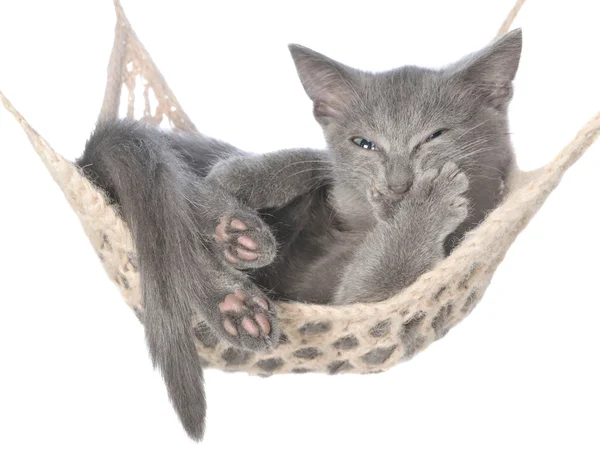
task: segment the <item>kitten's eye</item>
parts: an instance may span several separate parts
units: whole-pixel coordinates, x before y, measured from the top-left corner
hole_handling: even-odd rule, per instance
[[[449,130],[447,129],[441,129],[436,131],[427,137],[424,141],[426,143],[431,141],[435,139],[443,134]]]
[[[360,137],[355,137],[350,140],[354,143],[354,144],[366,150],[378,151],[378,147],[372,142],[364,138]]]

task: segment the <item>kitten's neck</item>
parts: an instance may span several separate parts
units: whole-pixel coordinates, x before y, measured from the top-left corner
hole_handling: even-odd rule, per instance
[[[355,190],[343,185],[339,181],[334,181],[332,189],[331,201],[339,219],[347,226],[349,230],[356,231],[372,229],[376,223],[375,213],[365,194],[362,194]]]

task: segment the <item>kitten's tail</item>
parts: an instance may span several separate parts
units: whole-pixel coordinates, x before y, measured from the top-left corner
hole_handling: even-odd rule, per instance
[[[203,376],[202,369],[190,330],[189,319],[190,315],[173,320],[165,315],[160,311],[152,311],[156,305],[152,306],[147,294],[144,298],[147,302],[144,321],[146,338],[153,365],[159,368],[164,379],[170,399],[189,437],[196,441],[201,440],[203,436],[206,411],[206,403],[203,384]]]
[[[125,220],[131,229],[137,251],[144,311],[145,334],[153,365],[159,368],[165,381],[170,399],[188,435],[197,441],[203,438],[206,409],[201,363],[194,344],[191,319],[194,301],[200,300],[205,293],[197,263],[202,254],[201,239],[194,225],[194,213],[188,200],[194,194],[190,190],[196,180],[173,150],[173,145],[166,134],[136,122],[120,121],[99,124],[87,144],[84,154],[78,163],[88,177],[105,190],[112,199],[118,202]]]

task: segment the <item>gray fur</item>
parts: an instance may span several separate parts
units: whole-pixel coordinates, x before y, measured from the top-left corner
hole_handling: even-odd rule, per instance
[[[520,58],[521,32],[517,29],[484,49],[444,69],[438,70],[408,67],[375,74],[352,69],[304,47],[290,46],[304,88],[313,101],[315,117],[323,128],[331,159],[329,171],[318,189],[273,212],[275,219],[266,218],[275,230],[280,246],[276,262],[258,271],[257,282],[282,298],[340,303],[383,300],[410,284],[456,246],[466,231],[477,225],[501,201],[507,176],[515,165],[508,130],[507,107],[512,95],[512,83]],[[363,150],[350,141],[353,136],[364,137],[378,144],[379,152]],[[426,137],[438,129],[449,130],[428,143]],[[265,175],[254,172],[255,186]],[[229,183],[223,169],[220,174],[223,184]],[[290,160],[289,165],[300,165],[300,161]]]
[[[193,339],[191,316],[200,315],[220,337],[239,347],[254,350],[265,350],[277,343],[280,334],[275,318],[271,316],[271,334],[257,339],[241,332],[235,338],[223,330],[218,304],[228,294],[239,287],[257,296],[262,293],[240,272],[223,263],[214,255],[212,234],[220,218],[225,215],[241,216],[249,223],[253,220],[262,221],[233,198],[202,179],[219,158],[241,155],[240,151],[224,143],[198,135],[186,135],[165,133],[138,122],[120,121],[107,123],[99,123],[78,163],[88,177],[104,189],[111,199],[117,203],[124,218],[131,228],[139,261],[146,337],[153,363],[160,368],[166,383],[170,398],[188,434],[195,440],[201,439],[204,431],[205,402],[202,383],[202,372]]]
[[[503,186],[514,163],[508,132],[507,109],[520,56],[521,34],[516,30],[483,50],[439,71],[409,66],[377,74],[352,69],[304,47],[289,46],[303,85],[314,105],[314,115],[323,128],[329,152],[301,148],[254,156],[202,135],[171,134],[129,121],[99,124],[79,162],[87,176],[101,186],[118,205],[131,228],[139,257],[147,339],[152,359],[163,374],[172,401],[189,435],[196,440],[202,438],[205,409],[200,363],[193,344],[190,316],[198,313],[213,331],[240,349],[231,351],[231,364],[238,363],[238,355],[275,346],[280,338],[276,319],[270,307],[271,335],[252,339],[242,332],[235,338],[223,330],[223,316],[218,310],[219,301],[238,287],[253,294],[284,300],[305,300],[335,304],[383,300],[408,285],[439,260],[502,199]],[[235,268],[223,258],[223,249],[211,236],[222,218],[237,217],[250,225],[248,232],[263,246],[258,262]],[[360,149],[351,140],[356,136],[375,142],[379,151]],[[322,354],[314,347],[296,350],[296,357],[315,358]],[[428,142],[427,137],[441,128],[449,131]],[[372,363],[383,363],[387,354],[374,354]]]

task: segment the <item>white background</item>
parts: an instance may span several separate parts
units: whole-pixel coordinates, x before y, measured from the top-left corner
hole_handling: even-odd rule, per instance
[[[377,376],[278,375],[267,379],[211,371],[206,374],[209,411],[205,448],[459,447],[463,448],[598,447],[600,316],[598,206],[600,159],[598,144],[564,177],[564,181],[507,255],[484,299],[468,319],[412,361]],[[160,376],[150,368],[142,328],[107,277],[73,214],[13,119],[3,109],[0,113],[0,222],[2,238],[0,304],[0,448],[127,448],[192,448],[169,403]],[[305,0],[301,2],[123,1],[133,25],[198,129],[249,150],[266,151],[295,146],[323,146],[322,137],[286,49],[287,42],[301,43],[357,68],[380,70],[410,63],[438,67],[488,43],[513,1],[439,0],[336,2]],[[0,6],[0,88],[32,124],[62,155],[75,159],[92,129],[101,102],[114,23],[111,1],[1,1]],[[524,28],[524,50],[511,110],[513,138],[521,166],[531,169],[550,159],[600,106],[599,6],[593,1],[529,1],[516,22]]]

